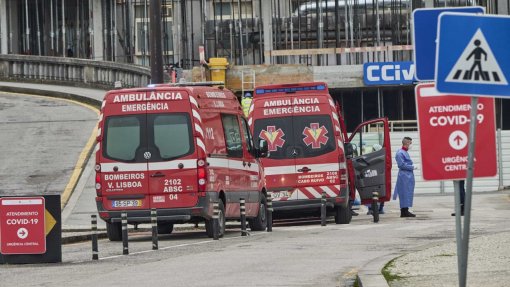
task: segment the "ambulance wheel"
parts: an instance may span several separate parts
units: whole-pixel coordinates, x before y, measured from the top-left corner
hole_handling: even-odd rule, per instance
[[[350,205],[348,204],[346,205],[339,205],[335,207],[335,223],[338,224],[348,224],[350,223],[352,218],[352,214],[350,209]]]
[[[372,202],[371,206],[373,218],[373,222],[375,223],[379,222],[379,210],[378,203],[376,202]]]
[[[267,219],[266,215],[267,209],[266,199],[264,195],[262,194],[261,193],[261,198],[259,206],[259,211],[257,217],[248,220],[250,227],[251,231],[262,231],[266,229],[267,223]]]
[[[223,237],[225,233],[225,208],[223,203],[220,199],[219,204],[219,237]],[[213,227],[214,221],[211,217],[211,219],[205,221],[205,223],[206,233],[209,238],[213,238],[214,237],[214,233]]]
[[[122,241],[122,227],[120,222],[115,222],[111,223],[107,222],[106,224],[107,230],[107,236],[110,241]]]
[[[158,223],[157,228],[158,234],[171,234],[173,230],[174,224],[172,223],[162,222],[164,223]]]

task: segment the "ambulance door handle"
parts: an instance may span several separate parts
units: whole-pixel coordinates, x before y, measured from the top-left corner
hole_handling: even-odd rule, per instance
[[[244,160],[243,162],[243,166],[244,168],[247,164]]]
[[[298,169],[298,172],[308,172],[312,170],[307,167],[302,167],[304,168]]]
[[[161,173],[162,172],[158,172],[156,173],[151,175],[151,177],[165,177],[165,174]]]

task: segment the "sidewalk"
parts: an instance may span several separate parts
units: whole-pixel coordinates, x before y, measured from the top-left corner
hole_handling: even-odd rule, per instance
[[[411,286],[430,287],[437,286],[445,287],[450,286],[454,287],[459,286],[458,279],[458,268],[457,247],[454,232],[451,239],[439,241],[435,240],[431,243],[411,250],[406,250],[401,253],[389,254],[376,258],[359,270],[358,275],[360,286],[369,287],[404,287]],[[509,286],[510,274],[510,225],[500,226],[494,226],[495,230],[502,231],[488,234],[480,234],[473,222],[474,218],[486,225],[493,225],[492,216],[501,219],[506,217],[510,208],[510,190],[504,190],[493,194],[500,195],[508,206],[505,210],[483,205],[473,207],[471,228],[468,255],[467,286]],[[383,269],[391,277],[387,282],[382,273]],[[484,194],[475,194],[475,198]],[[418,196],[415,200],[420,200],[422,196]],[[420,209],[419,205],[416,210]]]

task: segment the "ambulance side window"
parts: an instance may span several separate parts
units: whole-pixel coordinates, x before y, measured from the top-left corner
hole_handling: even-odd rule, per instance
[[[252,137],[249,131],[248,123],[247,123],[246,119],[242,118],[242,126],[243,132],[247,146],[248,151],[251,152],[252,152],[253,148],[253,142]]]
[[[224,132],[227,151],[227,155],[230,157],[239,157],[239,158],[243,156],[242,143],[240,129],[238,119],[236,115],[222,114],[222,120]]]

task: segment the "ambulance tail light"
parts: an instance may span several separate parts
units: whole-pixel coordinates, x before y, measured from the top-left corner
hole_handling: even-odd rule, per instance
[[[198,191],[200,192],[204,192],[206,189],[207,179],[207,175],[206,162],[204,159],[200,159],[198,160],[197,161],[197,173]]]
[[[101,196],[102,195],[101,188],[102,187],[101,182],[101,168],[99,164],[96,164],[95,169],[96,173],[95,182],[95,187],[97,196]]]

